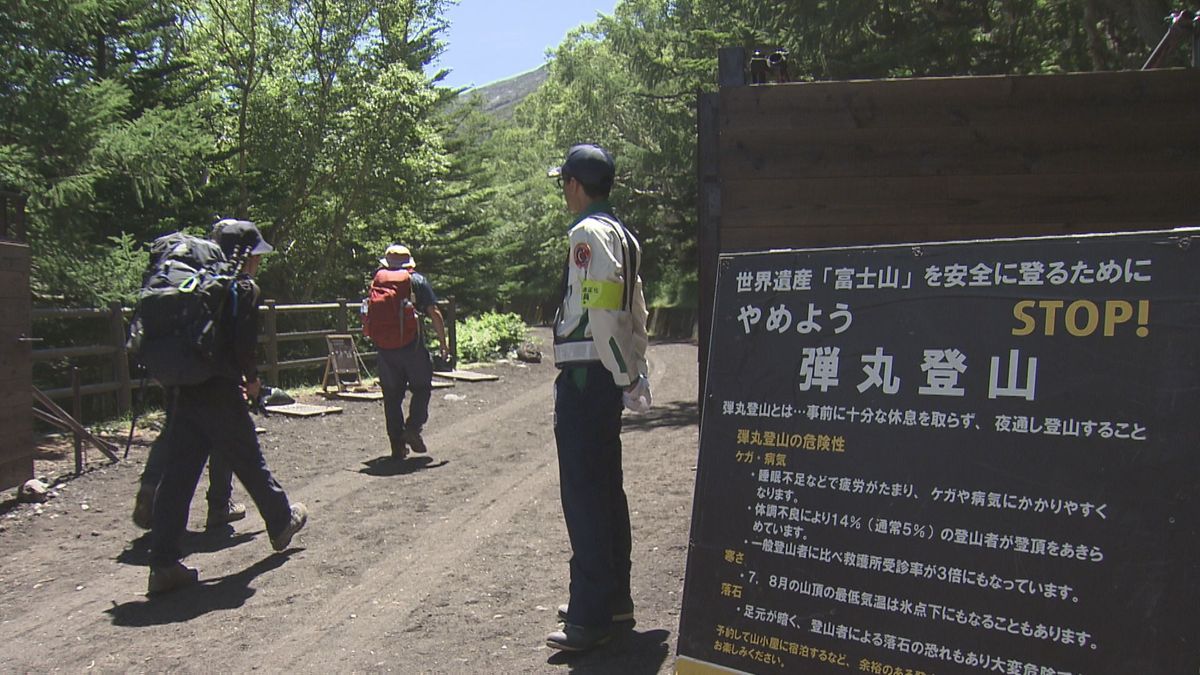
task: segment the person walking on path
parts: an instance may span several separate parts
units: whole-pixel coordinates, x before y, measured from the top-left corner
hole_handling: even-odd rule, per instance
[[[554,324],[555,362],[560,371],[554,384],[554,428],[558,457],[562,508],[571,546],[569,602],[558,609],[564,627],[547,635],[546,645],[560,650],[585,651],[609,641],[616,624],[633,622],[633,603],[631,595],[631,533],[628,503],[623,487],[621,431],[623,406],[642,413],[651,405],[647,361],[646,307],[639,272],[642,248],[634,234],[613,213],[608,199],[615,177],[615,163],[609,151],[595,145],[572,146],[563,164],[548,173],[559,180],[567,207],[576,216],[568,232],[569,248],[562,288],[563,297]]]
[[[213,237],[228,259],[246,259],[220,317],[224,342],[217,351],[216,374],[198,385],[178,386],[173,393],[174,405],[165,438],[167,461],[154,500],[151,536],[148,594],[154,595],[197,583],[198,571],[183,565],[179,541],[186,528],[188,510],[206,459],[212,454],[219,456],[243,485],[265,521],[273,550],[284,551],[307,521],[307,510],[301,502],[292,503],[265,463],[246,400],[256,400],[261,389],[255,359],[258,331],[258,288],[253,279],[263,255],[273,250],[252,222],[228,219],[214,225]]]
[[[428,280],[415,270],[417,264],[407,246],[394,244],[388,247],[372,280],[363,316],[364,332],[377,346],[379,378],[383,393],[386,424],[392,456],[404,460],[410,447],[414,453],[427,453],[427,448],[422,436],[422,430],[427,421],[432,389],[433,364],[421,332],[419,315],[429,316],[439,342],[440,355],[444,361],[448,356],[448,345],[443,317],[438,306],[438,300]],[[403,406],[406,391],[412,392],[407,419],[404,414]]]
[[[136,495],[132,518],[137,527],[148,531],[152,526],[154,498],[168,460],[165,442],[170,424],[171,410],[175,404],[171,391],[167,391],[166,418],[163,430],[151,445],[144,468],[139,480],[139,489]],[[233,473],[218,454],[210,454],[208,462],[209,486],[206,496],[208,509],[205,527],[209,529],[219,528],[244,518],[247,512],[245,504],[232,501],[232,488]]]

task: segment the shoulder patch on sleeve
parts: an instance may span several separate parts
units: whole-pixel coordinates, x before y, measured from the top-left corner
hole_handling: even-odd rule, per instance
[[[575,265],[582,269],[586,269],[590,263],[591,255],[590,245],[586,243],[579,243],[575,245],[572,254],[572,258]]]

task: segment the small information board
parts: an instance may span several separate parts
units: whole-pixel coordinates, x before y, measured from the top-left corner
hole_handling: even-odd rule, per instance
[[[328,355],[322,383],[323,390],[327,391],[331,387],[335,387],[338,392],[345,391],[348,385],[359,387],[363,385],[362,374],[365,369],[365,365],[357,351],[353,336],[344,334],[326,335],[328,350]]]
[[[720,259],[677,663],[677,672],[830,673],[1196,673],[1200,664],[1200,541],[1197,537],[1200,455],[1200,229],[1167,232],[738,254]]]

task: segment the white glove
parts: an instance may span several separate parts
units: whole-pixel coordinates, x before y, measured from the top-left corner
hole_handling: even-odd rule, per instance
[[[624,390],[622,397],[625,408],[635,413],[644,413],[650,410],[652,403],[652,395],[649,381],[645,375],[640,375],[637,381],[632,388]]]

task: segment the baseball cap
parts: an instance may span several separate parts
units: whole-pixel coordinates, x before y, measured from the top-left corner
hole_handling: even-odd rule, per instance
[[[223,219],[214,224],[211,237],[220,247],[227,256],[232,256],[239,250],[245,249],[247,255],[261,255],[269,253],[274,250],[273,246],[266,242],[261,233],[252,221],[233,219]]]
[[[547,175],[551,177],[564,176],[573,177],[585,185],[601,185],[613,182],[615,171],[615,162],[611,154],[602,147],[591,144],[578,144],[570,148],[562,165],[550,169]]]
[[[402,268],[416,268],[415,260],[412,256],[408,247],[401,245],[393,244],[386,249],[384,257],[379,260],[381,266],[391,269]]]

